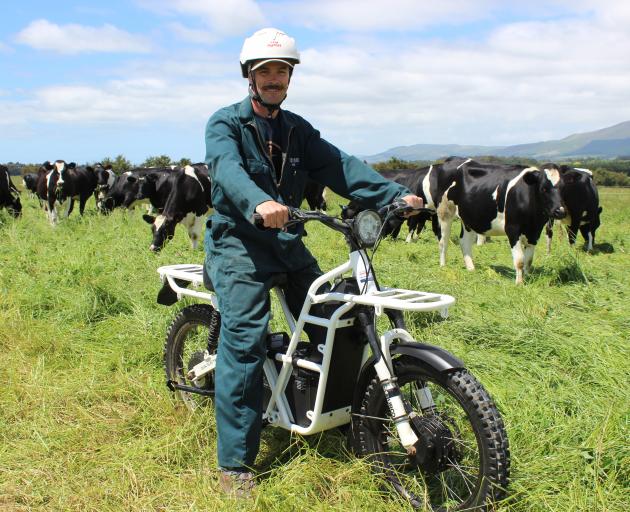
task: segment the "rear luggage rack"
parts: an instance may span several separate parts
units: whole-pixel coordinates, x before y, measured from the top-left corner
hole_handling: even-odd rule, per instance
[[[177,298],[180,299],[184,296],[194,297],[209,302],[213,302],[214,294],[208,291],[199,291],[193,288],[203,288],[203,266],[199,264],[176,264],[159,267],[157,271],[163,283],[167,282],[173,291],[177,294]],[[178,284],[177,280],[191,283],[193,289],[186,288]]]

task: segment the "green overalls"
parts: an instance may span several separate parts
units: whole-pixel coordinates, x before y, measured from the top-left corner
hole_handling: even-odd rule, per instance
[[[248,96],[244,101],[219,110],[209,120],[206,127],[206,159],[212,184],[213,215],[209,219],[205,240],[206,258],[205,264],[217,294],[221,315],[221,330],[215,378],[215,396],[219,466],[225,469],[238,469],[252,466],[259,449],[263,393],[262,368],[266,354],[265,343],[270,307],[269,291],[273,274],[285,273],[289,274],[289,284],[285,292],[294,317],[298,314],[309,286],[321,272],[314,258],[302,242],[303,226],[293,226],[286,231],[257,229],[250,221],[258,204],[270,200],[296,207],[301,205],[307,177],[328,187],[341,196],[359,201],[364,205],[379,208],[410,192],[407,188],[385,179],[357,158],[349,156],[321,138],[319,133],[303,118],[281,109],[285,152],[279,183],[271,162],[264,151],[261,137],[256,126],[251,100]]]

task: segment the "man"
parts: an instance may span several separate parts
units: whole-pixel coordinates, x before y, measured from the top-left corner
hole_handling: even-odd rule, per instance
[[[327,186],[340,195],[378,208],[401,198],[414,207],[422,207],[422,200],[404,187],[386,180],[358,159],[348,156],[329,143],[304,119],[279,107],[286,97],[293,69],[300,59],[294,40],[279,30],[268,28],[257,32],[245,40],[240,57],[242,75],[249,80],[249,95],[244,101],[219,110],[209,120],[206,127],[206,158],[212,183],[212,199],[214,210],[206,235],[206,269],[218,296],[221,314],[221,330],[215,379],[215,400],[218,437],[218,459],[221,472],[219,482],[224,491],[247,495],[254,485],[251,469],[259,449],[263,395],[262,370],[266,352],[265,343],[270,307],[269,291],[273,274],[286,273],[289,277],[285,292],[292,314],[298,315],[309,286],[321,272],[314,258],[302,242],[303,229],[301,225],[282,230],[288,219],[288,206],[300,207],[307,178]],[[261,215],[266,231],[253,226],[252,217],[255,212]]]

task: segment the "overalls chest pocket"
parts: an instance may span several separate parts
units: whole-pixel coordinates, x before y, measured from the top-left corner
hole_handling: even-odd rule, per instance
[[[300,158],[288,157],[285,164],[284,174],[283,179],[286,183],[286,188],[288,191],[288,198],[289,202],[292,206],[299,207],[304,195],[304,191],[308,176],[306,171],[301,164]]]
[[[273,182],[271,168],[267,163],[256,159],[247,159],[247,171],[250,177],[258,187],[271,196],[275,198],[275,188]]]

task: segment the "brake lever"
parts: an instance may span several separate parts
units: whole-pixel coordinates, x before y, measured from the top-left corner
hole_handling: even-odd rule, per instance
[[[400,199],[397,199],[391,204],[379,210],[379,215],[381,212],[385,212],[385,216],[391,215],[395,215],[402,219],[406,219],[405,214],[413,212],[417,214],[424,212],[434,214],[435,212],[433,209],[424,207],[416,208],[409,205],[404,201]]]
[[[402,214],[406,213],[414,209],[404,201],[399,198],[390,204],[385,206],[378,210],[380,216],[385,219],[391,215],[402,217]]]

